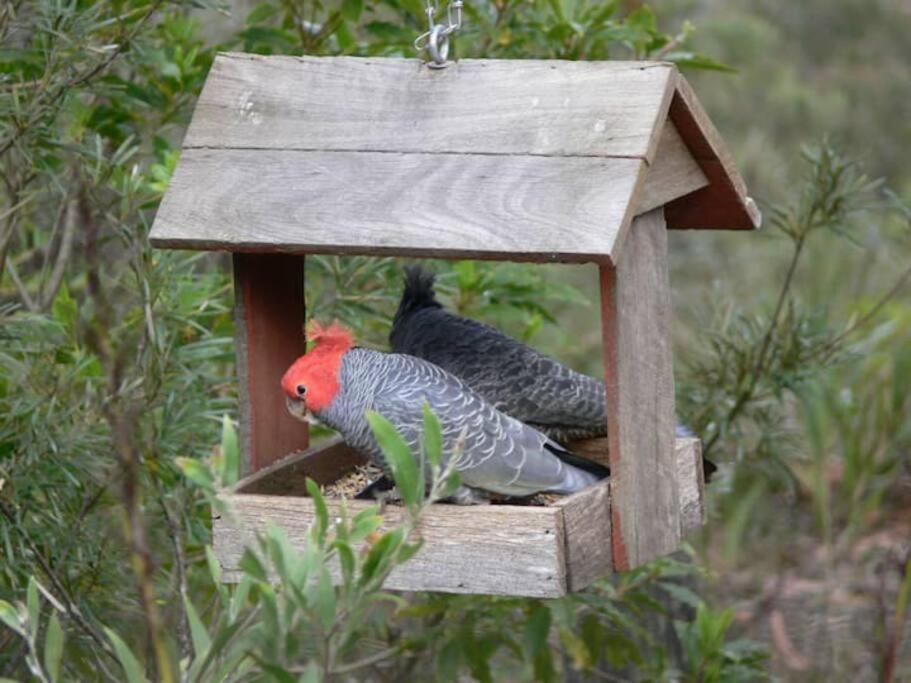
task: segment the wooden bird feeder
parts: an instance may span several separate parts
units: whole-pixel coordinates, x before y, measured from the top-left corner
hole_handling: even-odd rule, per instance
[[[670,63],[465,60],[437,71],[410,59],[279,57],[221,53],[212,66],[183,145],[182,156],[154,223],[150,240],[159,247],[233,252],[243,459],[248,476],[226,495],[236,513],[214,523],[214,547],[229,580],[238,578],[241,551],[270,520],[284,526],[294,542],[302,545],[314,511],[302,481],[307,475],[324,485],[347,473],[363,460],[338,440],[298,454],[308,445],[307,426],[288,415],[278,379],[303,349],[305,254],[347,254],[599,264],[603,341],[609,410],[609,438],[577,447],[611,466],[612,478],[548,507],[434,505],[423,521],[424,548],[391,576],[387,588],[552,597],[582,588],[612,571],[628,569],[678,548],[684,531],[703,522],[702,471],[697,439],[676,439],[666,229],[755,229],[761,219],[721,139],[684,79]],[[390,525],[398,512],[386,508]]]

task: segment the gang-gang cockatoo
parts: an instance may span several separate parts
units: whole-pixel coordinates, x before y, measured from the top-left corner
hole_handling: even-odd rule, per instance
[[[541,492],[570,493],[582,490],[607,475],[607,469],[569,452],[542,433],[497,410],[459,379],[429,362],[408,355],[384,353],[354,346],[351,332],[336,322],[327,327],[311,323],[308,336],[316,345],[289,368],[280,382],[291,413],[302,420],[311,416],[340,433],[348,445],[368,456],[388,473],[388,467],[364,414],[374,410],[391,422],[418,455],[426,402],[438,418],[442,428],[444,461],[458,447],[459,453],[456,466],[462,485],[453,497],[456,502],[478,502],[492,494],[521,497]]]
[[[434,275],[416,265],[406,268],[404,289],[390,335],[392,352],[411,355],[429,361],[458,377],[497,409],[544,433],[558,442],[604,437],[607,432],[606,388],[604,382],[575,371],[484,323],[446,311],[436,298],[434,287]],[[677,436],[692,436],[692,432],[685,426],[677,425]],[[704,459],[705,474],[710,475],[717,467]]]

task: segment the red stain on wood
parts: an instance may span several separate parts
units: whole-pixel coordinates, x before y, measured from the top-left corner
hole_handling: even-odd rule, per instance
[[[611,487],[613,489],[620,476],[622,454],[619,437],[619,409],[617,372],[618,350],[618,313],[616,303],[616,284],[617,270],[612,264],[599,266],[602,316],[602,344],[607,402],[609,459],[612,475]],[[612,546],[614,568],[618,571],[630,569],[630,562],[623,532],[623,522],[619,506],[611,502]]]
[[[700,124],[698,113],[692,107],[701,108],[695,100],[688,103],[683,91],[691,92],[686,84],[679,87],[672,100],[669,110],[669,118],[674,124],[689,150],[710,182],[708,186],[668,203],[665,207],[665,216],[668,229],[718,229],[751,230],[757,227],[746,205],[746,187],[726,149],[715,149],[713,142],[702,126],[712,127],[706,116]],[[717,133],[712,133],[716,138],[714,144],[725,147]]]
[[[237,328],[237,361],[240,384],[242,454],[246,473],[252,473],[294,451],[307,448],[309,442],[307,425],[288,414],[280,384],[281,377],[294,360],[305,352],[304,256],[282,254],[238,254],[234,255],[235,298],[235,313]]]

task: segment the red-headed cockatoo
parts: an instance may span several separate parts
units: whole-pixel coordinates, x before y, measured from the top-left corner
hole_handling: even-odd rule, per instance
[[[351,447],[362,452],[389,473],[382,454],[364,414],[374,410],[392,423],[417,455],[423,427],[423,406],[427,402],[442,426],[444,464],[457,447],[460,451],[456,466],[462,485],[453,499],[459,502],[475,502],[489,493],[520,497],[542,492],[571,493],[587,488],[609,473],[606,468],[571,453],[540,432],[498,411],[458,378],[427,361],[403,354],[389,354],[354,346],[351,332],[337,323],[325,328],[311,324],[308,336],[316,345],[289,368],[280,382],[291,413],[302,420],[311,415],[338,432]]]

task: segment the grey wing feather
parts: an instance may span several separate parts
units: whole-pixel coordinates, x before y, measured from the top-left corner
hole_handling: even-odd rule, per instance
[[[557,446],[542,433],[500,412],[457,378],[432,364],[409,356],[395,354],[388,356],[387,380],[374,397],[373,408],[395,423],[413,449],[418,448],[423,424],[422,406],[426,401],[440,420],[446,454],[455,453],[459,459],[456,466],[464,484],[506,495],[525,496],[541,491],[570,492],[582,489],[598,480],[595,476],[566,464],[547,450],[546,445]]]
[[[593,438],[606,435],[606,414],[605,387],[603,382],[574,371],[558,362],[478,321],[457,316],[436,306],[409,312],[398,320],[391,336],[394,351],[424,358],[457,375],[500,410],[543,431],[553,438],[563,441],[575,438]]]

